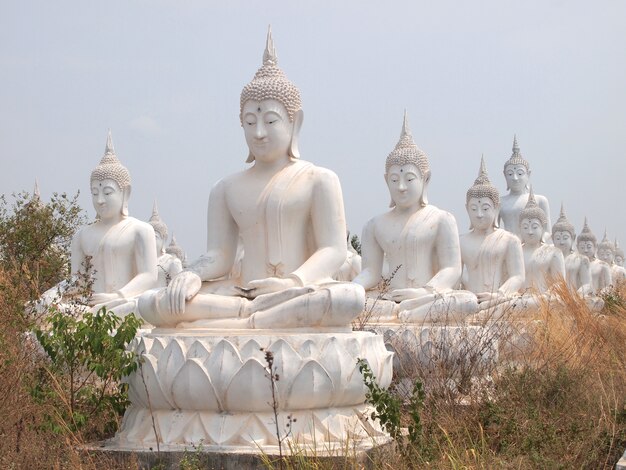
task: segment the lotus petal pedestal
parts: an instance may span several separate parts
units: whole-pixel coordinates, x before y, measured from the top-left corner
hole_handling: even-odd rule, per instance
[[[383,338],[367,332],[316,332],[263,330],[206,330],[157,329],[138,338],[134,347],[143,360],[140,369],[128,378],[131,405],[127,410],[120,430],[110,444],[117,448],[143,450],[155,447],[158,439],[161,450],[175,450],[200,445],[206,451],[277,454],[280,438],[284,449],[289,447],[318,455],[332,455],[354,449],[366,449],[389,441],[389,437],[370,416],[374,408],[364,403],[366,390],[356,363],[358,358],[366,359],[382,387],[388,386],[392,376],[392,354],[385,349]],[[273,409],[272,385],[266,357],[267,352],[272,354],[277,418]]]

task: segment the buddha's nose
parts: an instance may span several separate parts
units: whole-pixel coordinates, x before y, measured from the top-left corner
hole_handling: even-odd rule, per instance
[[[266,135],[266,129],[262,122],[258,122],[255,129],[255,137],[258,139],[263,139]]]

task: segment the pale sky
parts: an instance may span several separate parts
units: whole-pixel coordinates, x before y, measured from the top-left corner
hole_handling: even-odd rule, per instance
[[[0,193],[31,190],[36,177],[45,200],[54,192],[81,193],[80,202],[91,218],[95,215],[89,195],[89,174],[103,155],[108,127],[112,129],[116,153],[133,177],[130,215],[146,221],[151,215],[152,201],[157,198],[162,218],[192,259],[205,250],[207,198],[211,187],[218,179],[246,167],[247,150],[238,117],[240,92],[261,64],[267,27],[271,23],[280,66],[301,91],[305,116],[300,145],[302,158],[337,172],[342,183],[349,229],[359,235],[366,220],[388,209],[389,197],[383,177],[385,158],[398,141],[405,107],[416,144],[429,156],[432,174],[428,195],[431,203],[454,214],[462,234],[469,228],[464,195],[476,177],[482,153],[492,182],[504,193],[503,163],[510,157],[513,134],[517,134],[522,155],[530,162],[534,191],[549,198],[554,224],[562,201],[578,233],[585,215],[599,240],[605,228],[626,247],[626,220],[623,205],[626,195],[626,1],[401,1],[225,1],[18,1],[0,0]]]

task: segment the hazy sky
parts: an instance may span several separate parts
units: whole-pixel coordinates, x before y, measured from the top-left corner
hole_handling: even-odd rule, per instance
[[[389,197],[383,178],[385,158],[398,141],[404,107],[417,145],[427,153],[431,164],[430,203],[454,213],[461,232],[468,231],[464,194],[475,178],[483,153],[492,182],[504,193],[503,163],[510,157],[513,134],[517,133],[522,155],[530,162],[535,192],[549,197],[554,224],[562,200],[579,233],[585,214],[599,239],[605,228],[626,247],[626,221],[623,208],[626,191],[626,1],[405,1],[223,1],[0,1],[0,193],[31,189],[37,176],[44,199],[54,192],[81,192],[80,203],[94,217],[89,194],[89,174],[103,155],[107,130],[111,128],[118,157],[133,176],[130,215],[147,220],[156,197],[162,217],[192,259],[205,250],[207,199],[211,186],[221,177],[244,168],[247,150],[238,118],[240,92],[261,64],[267,26],[271,23],[280,66],[301,90],[305,117],[300,147],[303,158],[337,172],[342,183],[349,229],[359,234],[366,220],[388,209]]]

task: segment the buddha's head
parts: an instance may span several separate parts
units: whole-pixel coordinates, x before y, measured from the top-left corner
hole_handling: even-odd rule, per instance
[[[624,252],[620,247],[616,239],[615,242],[615,252],[614,263],[619,266],[623,267],[624,265],[624,261],[625,255],[624,257]]]
[[[116,156],[112,142],[111,132],[109,131],[104,155],[99,164],[91,173],[90,181],[93,205],[99,219],[105,221],[113,219],[121,216],[122,218],[128,216],[128,202],[131,191],[131,179],[128,170],[124,167]]]
[[[186,257],[183,250],[177,243],[174,233],[173,232],[171,241],[169,245],[166,249],[166,253],[170,254],[177,257],[184,265],[186,261]]]
[[[615,256],[615,247],[613,243],[608,239],[606,229],[602,240],[597,244],[597,258],[609,264],[609,265],[613,264]]]
[[[426,188],[430,179],[430,169],[426,154],[416,146],[409,128],[407,115],[405,111],[403,124],[400,138],[394,149],[388,156],[386,160],[385,175],[391,198],[390,207],[406,208],[415,207],[423,207],[428,204]]]
[[[538,245],[542,243],[542,238],[545,224],[547,223],[547,217],[544,211],[537,205],[532,188],[530,188],[528,202],[525,207],[521,212],[519,218],[521,239],[524,244],[531,245]]]
[[[153,210],[152,215],[149,221],[150,225],[153,227],[155,234],[156,245],[157,253],[157,257],[165,253],[164,246],[167,240],[168,236],[168,229],[165,223],[161,219],[158,210],[157,204],[155,199],[153,206]]]
[[[530,172],[529,163],[522,157],[515,135],[514,137],[512,155],[507,161],[504,166],[504,174],[507,184],[507,189],[514,193],[522,193],[529,189],[529,182]]]
[[[562,204],[559,218],[552,228],[552,236],[554,245],[562,251],[565,257],[573,251],[573,245],[576,238],[575,229],[573,225],[568,220],[565,214],[563,203]]]
[[[595,236],[591,231],[585,217],[583,229],[577,238],[577,245],[578,251],[582,254],[586,256],[592,261],[595,257],[597,240]]]
[[[252,81],[243,87],[240,99],[240,119],[249,149],[249,155],[246,162],[251,163],[256,159],[273,161],[274,158],[286,155],[293,159],[299,158],[298,141],[298,136],[303,120],[300,92],[279,67],[270,29],[269,30],[261,68],[257,71]]]
[[[482,231],[492,228],[497,228],[497,221],[500,204],[500,199],[498,190],[491,183],[487,174],[484,158],[481,157],[481,162],[478,176],[473,185],[468,190],[466,194],[466,207],[470,220],[470,229],[474,229]]]

